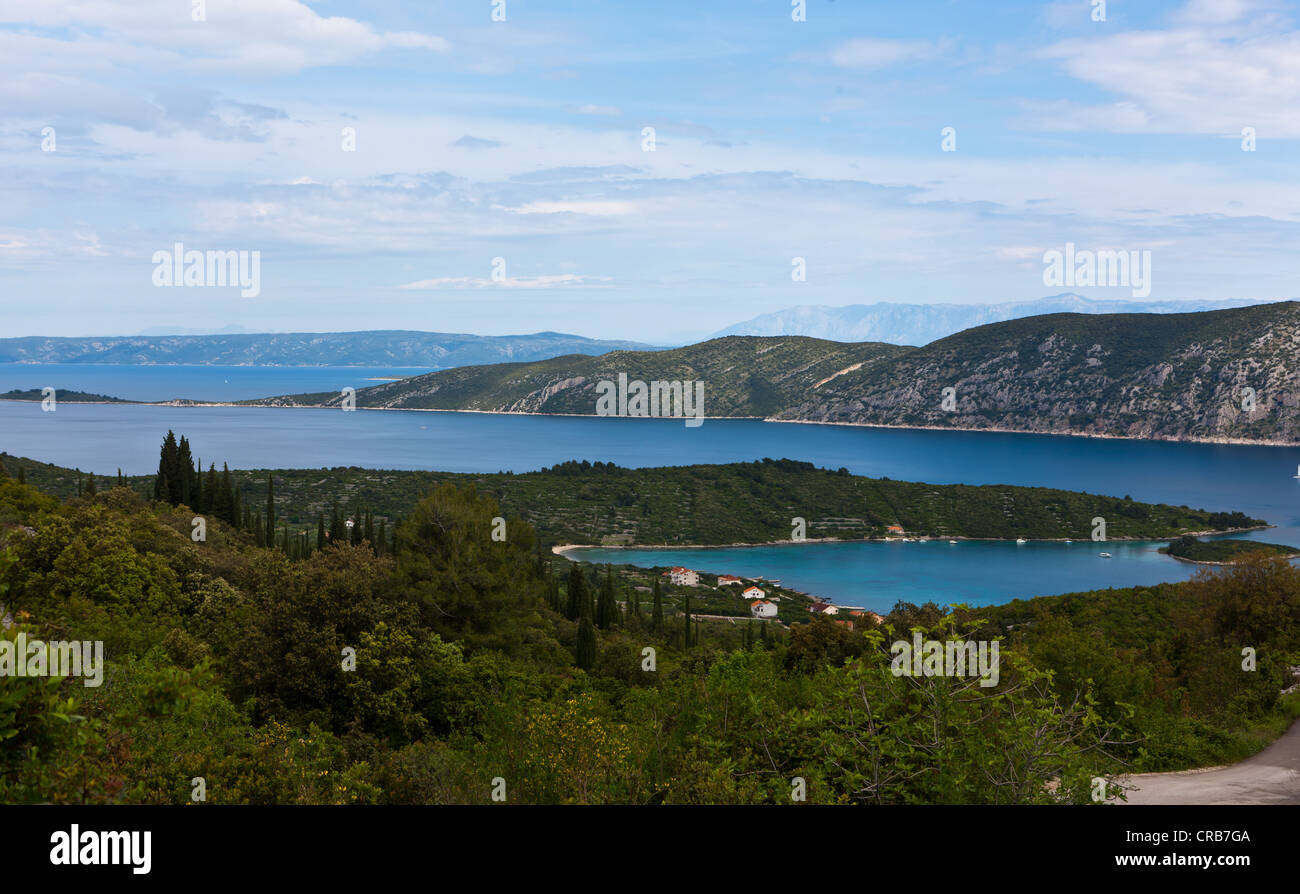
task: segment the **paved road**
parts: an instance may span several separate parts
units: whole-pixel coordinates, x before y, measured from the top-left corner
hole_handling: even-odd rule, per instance
[[[1217,769],[1174,773],[1142,774],[1127,777],[1126,782],[1138,788],[1128,792],[1128,804],[1212,805],[1222,804],[1300,804],[1300,722],[1297,722],[1281,737],[1262,752],[1237,764]]]

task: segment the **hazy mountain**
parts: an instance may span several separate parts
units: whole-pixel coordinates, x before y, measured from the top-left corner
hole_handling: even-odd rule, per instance
[[[705,416],[770,416],[780,420],[1098,434],[1148,438],[1300,441],[1300,303],[1284,302],[1216,311],[1179,314],[1051,314],[981,326],[921,347],[827,341],[799,336],[729,336],[684,348],[654,352],[619,351],[596,357],[568,356],[535,363],[515,363],[445,370],[357,391],[358,407],[468,409],[485,411],[595,414],[598,380],[616,380],[620,372],[642,381],[695,379],[705,382]],[[333,393],[265,399],[263,405],[338,406],[340,395]],[[945,388],[953,400],[945,407]]]
[[[507,336],[484,336],[397,330],[330,333],[242,334],[65,338],[29,337],[0,339],[0,362],[53,363],[229,365],[238,366],[375,366],[443,368],[510,361],[532,361],[568,354],[600,354],[619,349],[654,349],[649,345],[626,341],[598,340],[552,332]]]
[[[979,325],[1051,313],[1182,313],[1247,306],[1261,302],[1246,300],[1164,301],[1092,300],[1071,292],[1030,301],[989,304],[919,304],[882,303],[837,307],[808,305],[762,315],[717,332],[713,337],[729,335],[800,335],[838,341],[854,342],[873,341],[907,345],[921,345]]]

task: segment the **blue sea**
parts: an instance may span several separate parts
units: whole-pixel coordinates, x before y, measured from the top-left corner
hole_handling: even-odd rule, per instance
[[[54,413],[42,412],[38,403],[0,401],[0,450],[106,475],[151,473],[156,467],[158,446],[168,428],[188,436],[198,456],[236,468],[352,466],[468,472],[528,471],[572,459],[611,461],[633,467],[732,462],[787,457],[863,475],[936,483],[1005,484],[1054,487],[1215,510],[1240,510],[1278,526],[1248,537],[1300,546],[1300,449],[1049,436],[768,423],[752,420],[709,420],[695,429],[678,420],[526,416],[444,412],[85,405],[61,403]],[[780,579],[784,585],[846,603],[887,610],[897,599],[991,604],[1019,597],[1186,579],[1196,568],[1155,553],[1158,544],[1107,543],[1108,560],[1095,543],[943,542],[821,544],[681,551],[590,551],[581,557],[601,561],[689,565],[704,570]],[[233,380],[227,367],[24,367],[18,370],[0,366],[0,392],[46,384],[139,399],[182,396],[211,400],[364,386],[370,376],[401,375],[395,370],[242,368]]]

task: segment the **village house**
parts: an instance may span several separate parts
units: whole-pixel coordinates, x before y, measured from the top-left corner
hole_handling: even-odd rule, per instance
[[[901,534],[905,533],[904,528],[899,525],[889,525],[886,529],[887,533],[894,534]]]
[[[741,578],[730,575],[719,575],[717,580],[718,586],[739,585],[742,583]]]
[[[846,620],[834,619],[833,623],[840,626],[846,627],[849,631],[853,631],[855,628],[854,621],[845,619]]]
[[[822,602],[815,602],[809,608],[809,613],[828,615],[837,615],[839,611],[838,607],[828,603]]]
[[[755,586],[751,586],[742,592],[742,598],[749,600],[760,599],[764,599],[765,595],[765,591]]]
[[[873,611],[867,610],[855,609],[848,612],[850,616],[863,619],[868,619],[877,625],[883,623],[883,617]]]
[[[699,577],[697,572],[683,567],[673,567],[668,573],[672,584],[682,586],[697,586],[699,582]]]
[[[774,603],[764,600],[756,600],[750,604],[752,616],[756,618],[771,618],[777,616],[777,607]]]

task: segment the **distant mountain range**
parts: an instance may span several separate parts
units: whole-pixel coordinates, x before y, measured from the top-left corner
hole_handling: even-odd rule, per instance
[[[732,335],[799,335],[844,342],[876,341],[904,345],[922,345],[976,326],[1037,315],[1056,313],[1109,314],[1116,313],[1181,313],[1249,306],[1261,302],[1246,300],[1131,301],[1105,301],[1089,299],[1072,292],[1030,301],[989,304],[918,304],[883,303],[837,307],[807,305],[762,315],[717,332],[712,337]]]
[[[597,383],[625,373],[630,380],[699,380],[705,382],[705,416],[762,416],[780,420],[1107,435],[1144,438],[1300,442],[1300,302],[1282,302],[1216,311],[1175,314],[1049,314],[977,327],[918,348],[874,342],[848,344],[799,336],[728,336],[685,348],[651,352],[617,351],[597,357],[567,356],[534,363],[511,363],[434,372],[356,391],[356,406],[364,408],[463,409],[479,411],[596,414]],[[339,393],[277,397],[249,403],[278,406],[340,406]]]
[[[622,349],[654,350],[652,346],[630,341],[599,340],[552,332],[507,336],[486,336],[394,330],[330,333],[180,335],[70,338],[28,337],[0,339],[0,362],[47,363],[232,365],[236,366],[348,366],[440,368],[513,361],[532,361],[568,354],[599,354]]]

